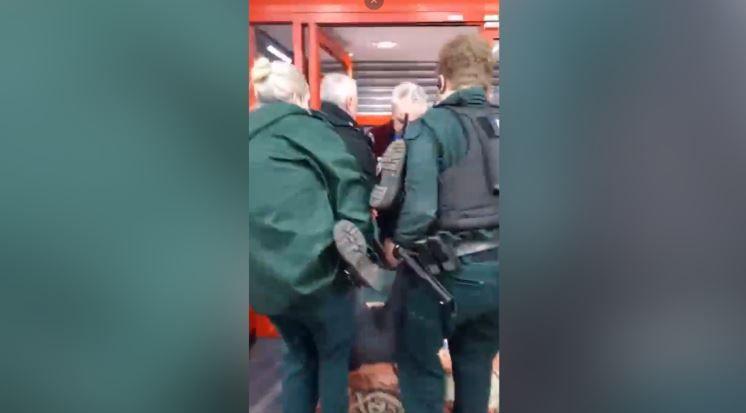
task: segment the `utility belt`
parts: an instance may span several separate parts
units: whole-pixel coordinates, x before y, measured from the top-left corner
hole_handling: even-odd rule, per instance
[[[439,281],[437,277],[442,273],[456,271],[460,268],[460,257],[470,256],[472,257],[483,256],[485,261],[489,259],[495,259],[497,250],[499,244],[497,239],[483,240],[473,236],[473,233],[465,233],[455,234],[447,232],[440,232],[432,236],[429,236],[414,243],[411,249],[397,246],[395,253],[414,274],[427,285],[438,300],[444,311],[447,320],[455,313],[455,303],[452,296],[448,291]]]
[[[412,249],[417,255],[420,262],[426,270],[433,275],[438,275],[443,272],[450,272],[459,270],[461,257],[470,256],[482,258],[496,257],[499,242],[497,238],[488,239],[478,236],[476,232],[464,232],[458,233],[440,232],[415,242]]]

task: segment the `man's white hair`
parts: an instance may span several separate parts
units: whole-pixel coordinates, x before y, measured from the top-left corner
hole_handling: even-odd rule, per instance
[[[424,89],[420,86],[411,82],[402,82],[393,89],[392,96],[392,108],[396,108],[397,105],[402,102],[407,101],[417,105],[421,105],[426,108],[428,105],[428,96]]]
[[[346,110],[346,103],[349,98],[357,96],[357,85],[355,80],[345,74],[339,73],[332,73],[324,76],[324,77],[321,83],[321,100],[335,104],[344,110]]]

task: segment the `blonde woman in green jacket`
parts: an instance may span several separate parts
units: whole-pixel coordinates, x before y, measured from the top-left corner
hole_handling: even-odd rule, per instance
[[[263,59],[256,61],[251,74],[260,107],[249,114],[249,163],[250,302],[256,311],[269,315],[287,345],[283,369],[283,409],[285,413],[313,413],[319,399],[324,413],[348,413],[348,363],[354,335],[352,284],[341,275],[343,265],[334,244],[333,229],[337,221],[348,220],[367,235],[372,230],[368,205],[368,190],[356,162],[330,124],[308,111],[309,90],[303,75],[291,64]]]

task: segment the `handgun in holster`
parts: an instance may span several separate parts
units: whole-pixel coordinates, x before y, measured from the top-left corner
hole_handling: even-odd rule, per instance
[[[426,245],[415,243],[414,251],[398,246],[395,248],[395,255],[402,260],[405,265],[410,268],[415,275],[428,286],[430,291],[433,293],[448,316],[452,316],[455,311],[455,303],[451,294],[438,280],[435,276],[441,273],[440,267],[428,250],[427,251]]]
[[[436,235],[427,237],[425,242],[430,253],[439,265],[442,270],[446,272],[450,272],[457,271],[460,267],[454,244],[455,240],[447,233],[439,233]]]

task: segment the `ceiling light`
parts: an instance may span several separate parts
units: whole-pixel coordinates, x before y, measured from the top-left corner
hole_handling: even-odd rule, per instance
[[[463,15],[459,14],[452,14],[447,17],[448,21],[463,21]]]
[[[499,21],[499,15],[495,14],[488,14],[484,15],[484,21]]]
[[[283,53],[272,45],[268,45],[266,49],[269,52],[278,58],[288,63],[292,63],[292,59]]]
[[[354,55],[352,52],[348,52],[348,56],[351,57],[355,56]]]
[[[378,48],[381,49],[390,49],[396,47],[398,44],[396,42],[388,41],[382,41],[378,42],[374,42],[373,45]]]
[[[488,21],[484,23],[484,28],[499,28],[500,26],[499,21]]]

